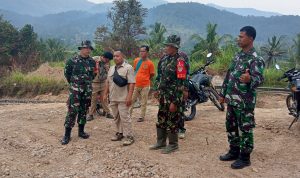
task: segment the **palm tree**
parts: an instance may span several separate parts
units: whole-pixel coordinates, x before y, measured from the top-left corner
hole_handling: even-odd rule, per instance
[[[206,38],[204,38],[197,34],[192,35],[192,39],[197,41],[197,42],[192,52],[192,58],[200,58],[204,57],[207,53],[212,53],[214,57],[215,56],[220,54],[220,51],[219,46],[221,42],[226,36],[227,35],[219,36],[216,31],[217,28],[217,24],[208,23],[206,28],[206,32],[207,32]]]
[[[149,34],[149,36],[151,37],[144,41],[150,48],[152,52],[150,53],[156,57],[160,57],[159,56],[162,51],[163,45],[164,40],[165,42],[165,34],[167,31],[164,25],[161,24],[156,22],[153,27],[152,25],[151,28],[152,29]]]
[[[295,56],[296,68],[299,68],[300,58],[300,33],[298,34],[296,39],[294,39],[294,43],[293,47],[296,51]]]
[[[271,40],[269,37],[268,41],[268,45],[267,43],[266,45],[261,47],[261,51],[267,55],[267,59],[265,60],[266,64],[266,67],[269,68],[275,62],[276,64],[276,58],[281,57],[288,52],[285,50],[281,48],[283,48],[283,44],[282,42],[284,38],[284,36],[280,36],[279,39],[277,36],[273,36]]]
[[[66,52],[66,49],[64,45],[59,40],[55,39],[47,39],[46,42],[46,46],[49,60],[53,62],[53,61],[57,61],[64,60]]]

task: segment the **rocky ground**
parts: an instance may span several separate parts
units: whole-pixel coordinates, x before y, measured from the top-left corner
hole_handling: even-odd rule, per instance
[[[69,145],[63,146],[59,143],[64,131],[63,125],[66,112],[66,107],[64,103],[42,104],[20,104],[0,105],[0,177],[75,177],[166,177],[276,177],[300,177],[300,123],[295,123],[291,130],[287,129],[292,119],[286,108],[284,95],[260,95],[256,111],[255,149],[252,155],[252,166],[241,170],[232,170],[229,162],[222,162],[218,160],[219,155],[227,151],[227,144],[224,123],[225,113],[219,111],[210,103],[198,105],[196,118],[192,121],[186,123],[187,132],[185,140],[180,140],[180,150],[169,155],[163,155],[158,151],[149,151],[147,147],[155,142],[155,125],[157,106],[153,101],[149,103],[146,121],[142,123],[136,123],[136,117],[140,110],[134,112],[133,124],[137,142],[128,147],[123,147],[120,142],[111,142],[110,138],[114,133],[113,121],[102,117],[88,123],[86,131],[92,136],[87,141],[77,138],[77,128],[73,128],[72,139]],[[56,99],[52,96],[40,96],[35,99]],[[58,100],[64,100],[66,96],[59,96]]]

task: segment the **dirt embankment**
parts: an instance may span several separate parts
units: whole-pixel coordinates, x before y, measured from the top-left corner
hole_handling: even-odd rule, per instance
[[[37,70],[32,72],[27,75],[30,76],[39,76],[55,80],[60,81],[62,80],[65,81],[63,68],[53,67],[52,67],[47,63],[45,63],[41,65]]]
[[[31,98],[36,96],[45,94],[50,95],[58,95],[62,92],[67,90],[67,84],[65,78],[64,80],[63,68],[58,68],[49,66],[49,64],[45,63],[40,66],[36,71],[26,74],[17,73],[13,73],[5,78],[4,78],[2,83],[0,83],[0,97],[8,97],[27,98]]]

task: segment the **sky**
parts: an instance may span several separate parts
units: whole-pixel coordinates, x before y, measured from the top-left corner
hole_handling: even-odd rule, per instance
[[[166,0],[169,2],[197,2],[205,4],[209,3],[213,3],[221,6],[228,7],[241,7],[254,8],[260,10],[274,12],[276,12],[287,15],[300,15],[300,0]],[[89,0],[89,1],[97,3],[110,2],[112,2],[112,0]]]

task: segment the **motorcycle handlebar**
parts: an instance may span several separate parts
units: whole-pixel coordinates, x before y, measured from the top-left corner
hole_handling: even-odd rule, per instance
[[[191,75],[193,75],[204,69],[204,67],[200,67],[200,68],[190,74]]]
[[[214,62],[215,61],[211,61],[209,62],[208,62],[203,66],[198,69],[190,74],[190,75],[194,75],[195,74],[201,70],[203,70],[208,66]]]
[[[284,78],[281,77],[276,80],[279,81],[280,81]]]
[[[287,75],[285,73],[284,75],[277,79],[277,81],[279,81],[287,77]]]

